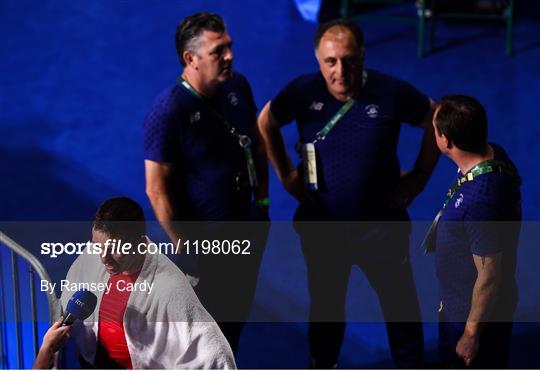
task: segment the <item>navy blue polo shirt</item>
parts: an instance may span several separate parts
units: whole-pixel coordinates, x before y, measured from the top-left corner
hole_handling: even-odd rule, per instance
[[[241,133],[253,137],[256,127],[256,108],[250,87],[245,77],[235,72],[232,77],[224,82],[212,98],[202,100],[191,93],[183,86],[176,84],[166,89],[155,99],[144,121],[144,151],[145,159],[163,163],[171,163],[175,165],[177,174],[175,195],[178,200],[179,218],[186,220],[228,220],[247,219],[251,196],[244,152],[236,138],[231,135],[218,115],[224,118]]]
[[[406,122],[412,125],[419,125],[429,110],[429,99],[408,83],[373,70],[368,70],[367,79],[355,103],[324,140],[315,144],[317,160],[318,190],[315,194],[318,201],[318,217],[330,220],[359,220],[402,219],[385,206],[390,192],[397,186],[400,176],[400,167],[397,155],[397,148],[401,122]],[[336,99],[329,93],[324,79],[320,72],[300,76],[291,82],[275,96],[271,103],[271,112],[282,125],[296,120],[299,138],[302,143],[313,142],[317,134],[345,103]]]
[[[443,303],[442,316],[447,321],[466,321],[470,309],[473,288],[477,277],[477,273],[472,254],[482,256],[502,252],[502,276],[500,296],[495,306],[496,310],[493,316],[502,316],[507,320],[512,313],[517,302],[517,291],[514,278],[521,212],[521,196],[518,183],[512,176],[494,172],[481,175],[462,185],[450,201],[439,222],[436,239],[436,268],[439,281],[440,296]],[[491,144],[495,154],[495,158],[513,165],[505,151],[499,145]]]

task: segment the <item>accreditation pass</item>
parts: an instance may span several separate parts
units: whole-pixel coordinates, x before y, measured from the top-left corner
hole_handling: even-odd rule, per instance
[[[302,161],[303,159],[304,179],[305,183],[309,188],[311,190],[318,190],[317,175],[317,171],[316,156],[315,147],[314,143],[306,143],[302,145],[301,151]]]

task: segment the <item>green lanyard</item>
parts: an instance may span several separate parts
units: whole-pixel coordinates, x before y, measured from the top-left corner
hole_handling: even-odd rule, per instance
[[[348,99],[345,103],[339,110],[321,130],[316,134],[316,138],[313,142],[314,144],[319,141],[323,141],[330,132],[347,112],[348,112],[355,102],[353,99]]]
[[[241,134],[221,115],[208,105],[207,105],[212,114],[218,118],[223,124],[227,130],[233,137],[237,139],[240,146],[243,149],[246,161],[250,184],[254,188],[258,186],[258,182],[254,160],[251,147],[253,142],[249,136]],[[180,85],[190,92],[194,96],[206,104],[206,100],[204,96],[194,89],[192,85],[180,76],[177,81],[177,84]]]
[[[316,134],[316,138],[313,142],[313,144],[319,141],[323,141],[336,125],[350,109],[351,109],[355,102],[355,100],[351,98],[351,99],[347,100],[339,110],[321,130]],[[366,82],[369,73],[365,70],[363,70],[362,75],[362,86],[364,86]]]
[[[464,183],[472,181],[477,177],[484,174],[495,172],[506,174],[514,178],[519,186],[521,184],[521,180],[515,168],[507,163],[499,160],[486,160],[476,165],[465,174],[457,180],[455,184],[448,190],[445,201],[442,208],[440,209],[430,227],[422,243],[422,247],[426,253],[435,251],[436,247],[436,233],[438,225],[443,213],[454,196]]]

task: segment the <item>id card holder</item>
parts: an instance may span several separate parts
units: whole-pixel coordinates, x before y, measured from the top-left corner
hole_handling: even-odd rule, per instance
[[[301,154],[303,162],[304,178],[305,183],[310,190],[318,190],[317,175],[317,171],[316,156],[315,147],[313,143],[307,143],[301,145]]]

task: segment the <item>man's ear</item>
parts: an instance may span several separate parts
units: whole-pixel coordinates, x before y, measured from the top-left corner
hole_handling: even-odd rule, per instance
[[[187,51],[187,50],[183,52],[182,57],[186,65],[186,66],[190,66],[194,68],[196,67],[192,64],[195,62],[195,56],[191,51]]]
[[[442,142],[442,144],[446,149],[450,149],[453,147],[451,142],[446,136],[446,135],[439,131],[438,127],[436,126],[434,122],[432,124],[434,135],[439,138]]]
[[[443,134],[441,134],[441,137],[443,141],[445,148],[450,149],[453,147],[452,142]]]

